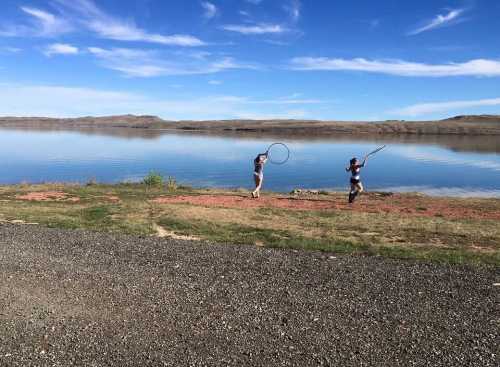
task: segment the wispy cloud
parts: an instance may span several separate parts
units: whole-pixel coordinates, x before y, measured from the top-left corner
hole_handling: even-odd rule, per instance
[[[223,84],[223,82],[218,80],[210,80],[208,83],[208,84],[213,85],[219,85]]]
[[[21,7],[21,10],[33,17],[38,24],[39,28],[39,35],[44,36],[52,36],[61,34],[70,31],[71,27],[67,21],[52,14],[48,12],[36,8],[28,7]]]
[[[153,114],[168,119],[212,119],[235,118],[293,118],[312,117],[308,111],[302,108],[289,110],[286,106],[270,105],[266,107],[255,103],[250,99],[243,97],[227,95],[215,96],[158,99],[138,93],[87,88],[79,88],[59,86],[33,85],[15,85],[3,84],[0,90],[0,116],[28,116],[72,117],[92,115],[97,116],[123,114]]]
[[[391,111],[390,112],[394,114],[406,116],[417,116],[435,113],[453,111],[477,107],[496,106],[500,106],[500,98],[494,98],[490,99],[468,100],[426,103],[416,104]]]
[[[69,44],[58,43],[54,43],[46,47],[43,51],[44,54],[49,57],[56,54],[65,55],[74,55],[79,53],[79,49],[76,47]]]
[[[435,64],[430,64],[402,61],[404,60],[391,60],[387,61],[379,60],[369,60],[362,58],[349,59],[331,58],[298,57],[291,60],[291,68],[297,70],[355,71],[386,74],[399,76],[426,77],[468,76],[496,77],[500,76],[500,60],[476,59],[461,63]]]
[[[55,0],[60,6],[62,12],[67,14],[72,17],[74,21],[82,24],[90,30],[96,33],[99,37],[109,39],[123,41],[135,41],[171,45],[191,47],[205,45],[205,43],[194,36],[182,34],[166,35],[151,33],[136,26],[133,21],[125,21],[110,15],[101,10],[92,0]]]
[[[160,52],[156,50],[145,50],[139,49],[117,48],[105,49],[97,47],[91,47],[87,50],[93,55],[100,60],[103,67],[120,72],[127,77],[152,77],[178,75],[212,74],[232,69],[258,69],[256,65],[241,63],[230,57],[226,57],[210,60],[206,57],[201,58],[196,55],[185,54],[174,57],[170,55],[166,57]]]
[[[0,47],[0,53],[7,54],[14,54],[18,53],[22,51],[22,49],[17,47],[6,46],[4,47]]]
[[[247,2],[255,5],[259,5],[263,0],[244,0]]]
[[[203,13],[204,18],[209,19],[211,19],[215,17],[218,13],[218,9],[214,4],[207,1],[203,1],[202,3],[201,1],[201,5],[204,10],[204,15]]]
[[[439,14],[435,16],[432,20],[428,21],[424,24],[413,30],[408,33],[408,35],[415,35],[438,28],[458,23],[464,20],[461,17],[465,11],[465,9],[452,9],[446,14]]]
[[[291,19],[294,22],[298,21],[300,17],[301,13],[301,4],[300,0],[289,0],[289,4],[284,5],[284,9],[288,12]]]
[[[222,29],[247,35],[264,34],[277,34],[284,33],[288,31],[288,29],[278,24],[267,24],[245,25],[240,25],[231,24],[222,26]]]
[[[371,27],[370,28],[374,29],[378,27],[379,27],[380,23],[381,23],[380,19],[372,19],[368,21],[367,20],[367,24]]]
[[[274,105],[299,105],[320,104],[329,103],[329,101],[327,101],[316,99],[307,99],[287,98],[278,98],[280,99],[258,100],[250,100],[246,102],[250,104]]]
[[[30,16],[30,24],[15,24],[3,25],[0,29],[0,35],[4,36],[13,37],[52,37],[60,35],[64,33],[70,32],[72,28],[69,22],[62,18],[44,10],[32,7],[24,6],[20,8],[22,11]]]

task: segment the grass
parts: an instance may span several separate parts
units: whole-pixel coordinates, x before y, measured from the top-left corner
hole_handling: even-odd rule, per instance
[[[95,183],[88,185],[66,185],[60,184],[0,186],[0,221],[20,220],[58,228],[77,228],[143,235],[154,235],[156,226],[162,226],[167,232],[230,244],[245,244],[278,248],[289,248],[381,256],[394,258],[459,263],[500,264],[500,227],[497,220],[449,219],[443,216],[407,215],[363,212],[338,209],[324,210],[295,210],[272,207],[243,208],[237,207],[232,208],[185,204],[158,204],[151,200],[160,196],[199,195],[210,193],[229,194],[225,191],[197,190],[177,184],[172,177],[160,184],[129,184],[106,185]],[[67,193],[67,197],[61,201],[32,201],[18,200],[16,196],[36,191],[55,191]],[[474,208],[478,207],[500,211],[500,200],[493,199],[483,203],[475,199],[449,199],[449,204]],[[321,193],[321,200],[340,200],[340,196],[329,193]],[[426,200],[423,196],[422,203],[415,207],[419,213],[426,211]]]

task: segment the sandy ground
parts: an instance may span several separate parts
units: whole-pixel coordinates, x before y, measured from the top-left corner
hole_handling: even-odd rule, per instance
[[[15,198],[19,200],[34,201],[72,201],[74,202],[79,201],[79,197],[70,197],[67,193],[60,191],[39,191],[35,192],[32,192],[20,195],[16,195]]]
[[[35,226],[0,224],[0,366],[372,366],[498,366],[499,289],[500,269],[488,267],[450,266],[358,256],[338,256],[334,254],[214,244],[148,237],[137,237],[82,231],[51,229]]]

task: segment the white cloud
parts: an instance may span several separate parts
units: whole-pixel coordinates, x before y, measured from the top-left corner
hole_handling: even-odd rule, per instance
[[[21,7],[21,10],[35,18],[38,23],[39,27],[39,36],[52,36],[61,34],[67,32],[71,30],[69,23],[65,20],[57,17],[50,13],[36,8],[28,7]]]
[[[118,71],[128,77],[151,77],[181,75],[210,74],[216,73],[232,69],[258,69],[255,65],[240,63],[229,57],[207,61],[206,57],[200,58],[195,55],[182,55],[174,60],[172,57],[164,58],[160,52],[155,50],[150,50],[119,48],[105,49],[97,47],[91,47],[87,50],[100,60],[103,66],[109,69]]]
[[[214,4],[207,1],[205,1],[201,2],[201,4],[202,8],[203,6],[204,12],[203,16],[207,19],[211,19],[215,17],[218,13],[218,9],[217,8]]]
[[[255,5],[259,5],[263,0],[244,0],[247,2]]]
[[[493,99],[469,100],[453,101],[443,102],[425,103],[417,104],[398,109],[391,111],[392,113],[400,115],[409,116],[416,116],[430,114],[434,113],[451,111],[469,108],[491,106],[500,106],[500,98],[491,98]]]
[[[211,85],[219,85],[223,84],[223,82],[218,80],[210,80],[208,83]]]
[[[239,118],[293,118],[312,117],[306,110],[302,109],[289,110],[279,106],[270,105],[268,110],[262,105],[253,103],[251,99],[235,96],[208,96],[204,97],[179,99],[174,98],[160,99],[136,93],[85,88],[73,88],[58,86],[44,86],[16,85],[3,84],[0,90],[0,116],[36,116],[59,117],[97,116],[125,114],[140,114],[157,115],[166,119],[216,119]]]
[[[76,47],[68,44],[56,43],[48,46],[47,46],[43,52],[45,55],[49,57],[55,54],[68,55],[74,55],[79,53],[79,49]]]
[[[288,12],[290,17],[293,22],[297,22],[300,17],[301,11],[301,4],[299,0],[290,0],[288,4],[284,6],[284,9]]]
[[[133,21],[125,21],[112,16],[99,9],[92,0],[54,0],[62,6],[62,11],[66,13],[70,12],[75,21],[79,22],[102,38],[124,41],[136,41],[169,45],[192,47],[206,45],[203,41],[193,36],[183,34],[165,35],[150,33],[136,26]]]
[[[369,60],[361,58],[349,59],[330,58],[320,57],[316,58],[312,57],[298,57],[291,60],[291,68],[297,70],[316,70],[337,71],[341,70],[350,71],[356,71],[387,74],[402,76],[416,76],[435,77],[458,76],[472,76],[495,77],[500,76],[500,61],[496,60],[480,59],[476,59],[461,63],[435,64],[430,64],[402,61],[404,60],[391,60],[387,61],[377,60]]]
[[[247,35],[256,34],[278,34],[283,33],[288,31],[288,29],[280,25],[276,24],[267,24],[245,25],[240,25],[231,24],[227,25],[223,25],[222,29]]]
[[[446,26],[460,22],[463,19],[459,17],[464,13],[465,9],[451,9],[447,14],[443,15],[439,14],[431,20],[427,22],[423,25],[409,32],[408,35],[415,35],[438,28]]]
[[[43,10],[31,7],[23,6],[20,10],[31,16],[32,24],[28,26],[23,24],[3,26],[0,30],[0,36],[17,37],[28,37],[32,36],[43,37],[51,37],[66,33],[72,30],[71,25],[66,20],[56,16],[53,14]]]

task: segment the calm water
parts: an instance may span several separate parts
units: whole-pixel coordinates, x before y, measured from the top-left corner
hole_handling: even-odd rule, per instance
[[[287,143],[291,150],[291,159],[283,166],[266,165],[264,189],[287,192],[295,188],[308,188],[343,189],[347,187],[349,177],[343,169],[352,155],[359,156],[382,144],[388,144],[387,148],[372,158],[361,174],[367,190],[401,191],[417,191],[437,195],[472,196],[500,196],[500,139],[489,137],[478,138],[438,137],[395,139],[366,138],[362,140],[347,139],[300,139],[239,136],[223,137],[182,134],[138,132],[128,129],[124,131],[99,131],[87,132],[8,130],[0,130],[0,184],[27,182],[85,182],[91,179],[103,182],[139,181],[153,169],[166,176],[173,176],[180,182],[196,186],[239,187],[251,188],[252,182],[252,161],[256,154],[264,150],[272,141],[282,141]]]

